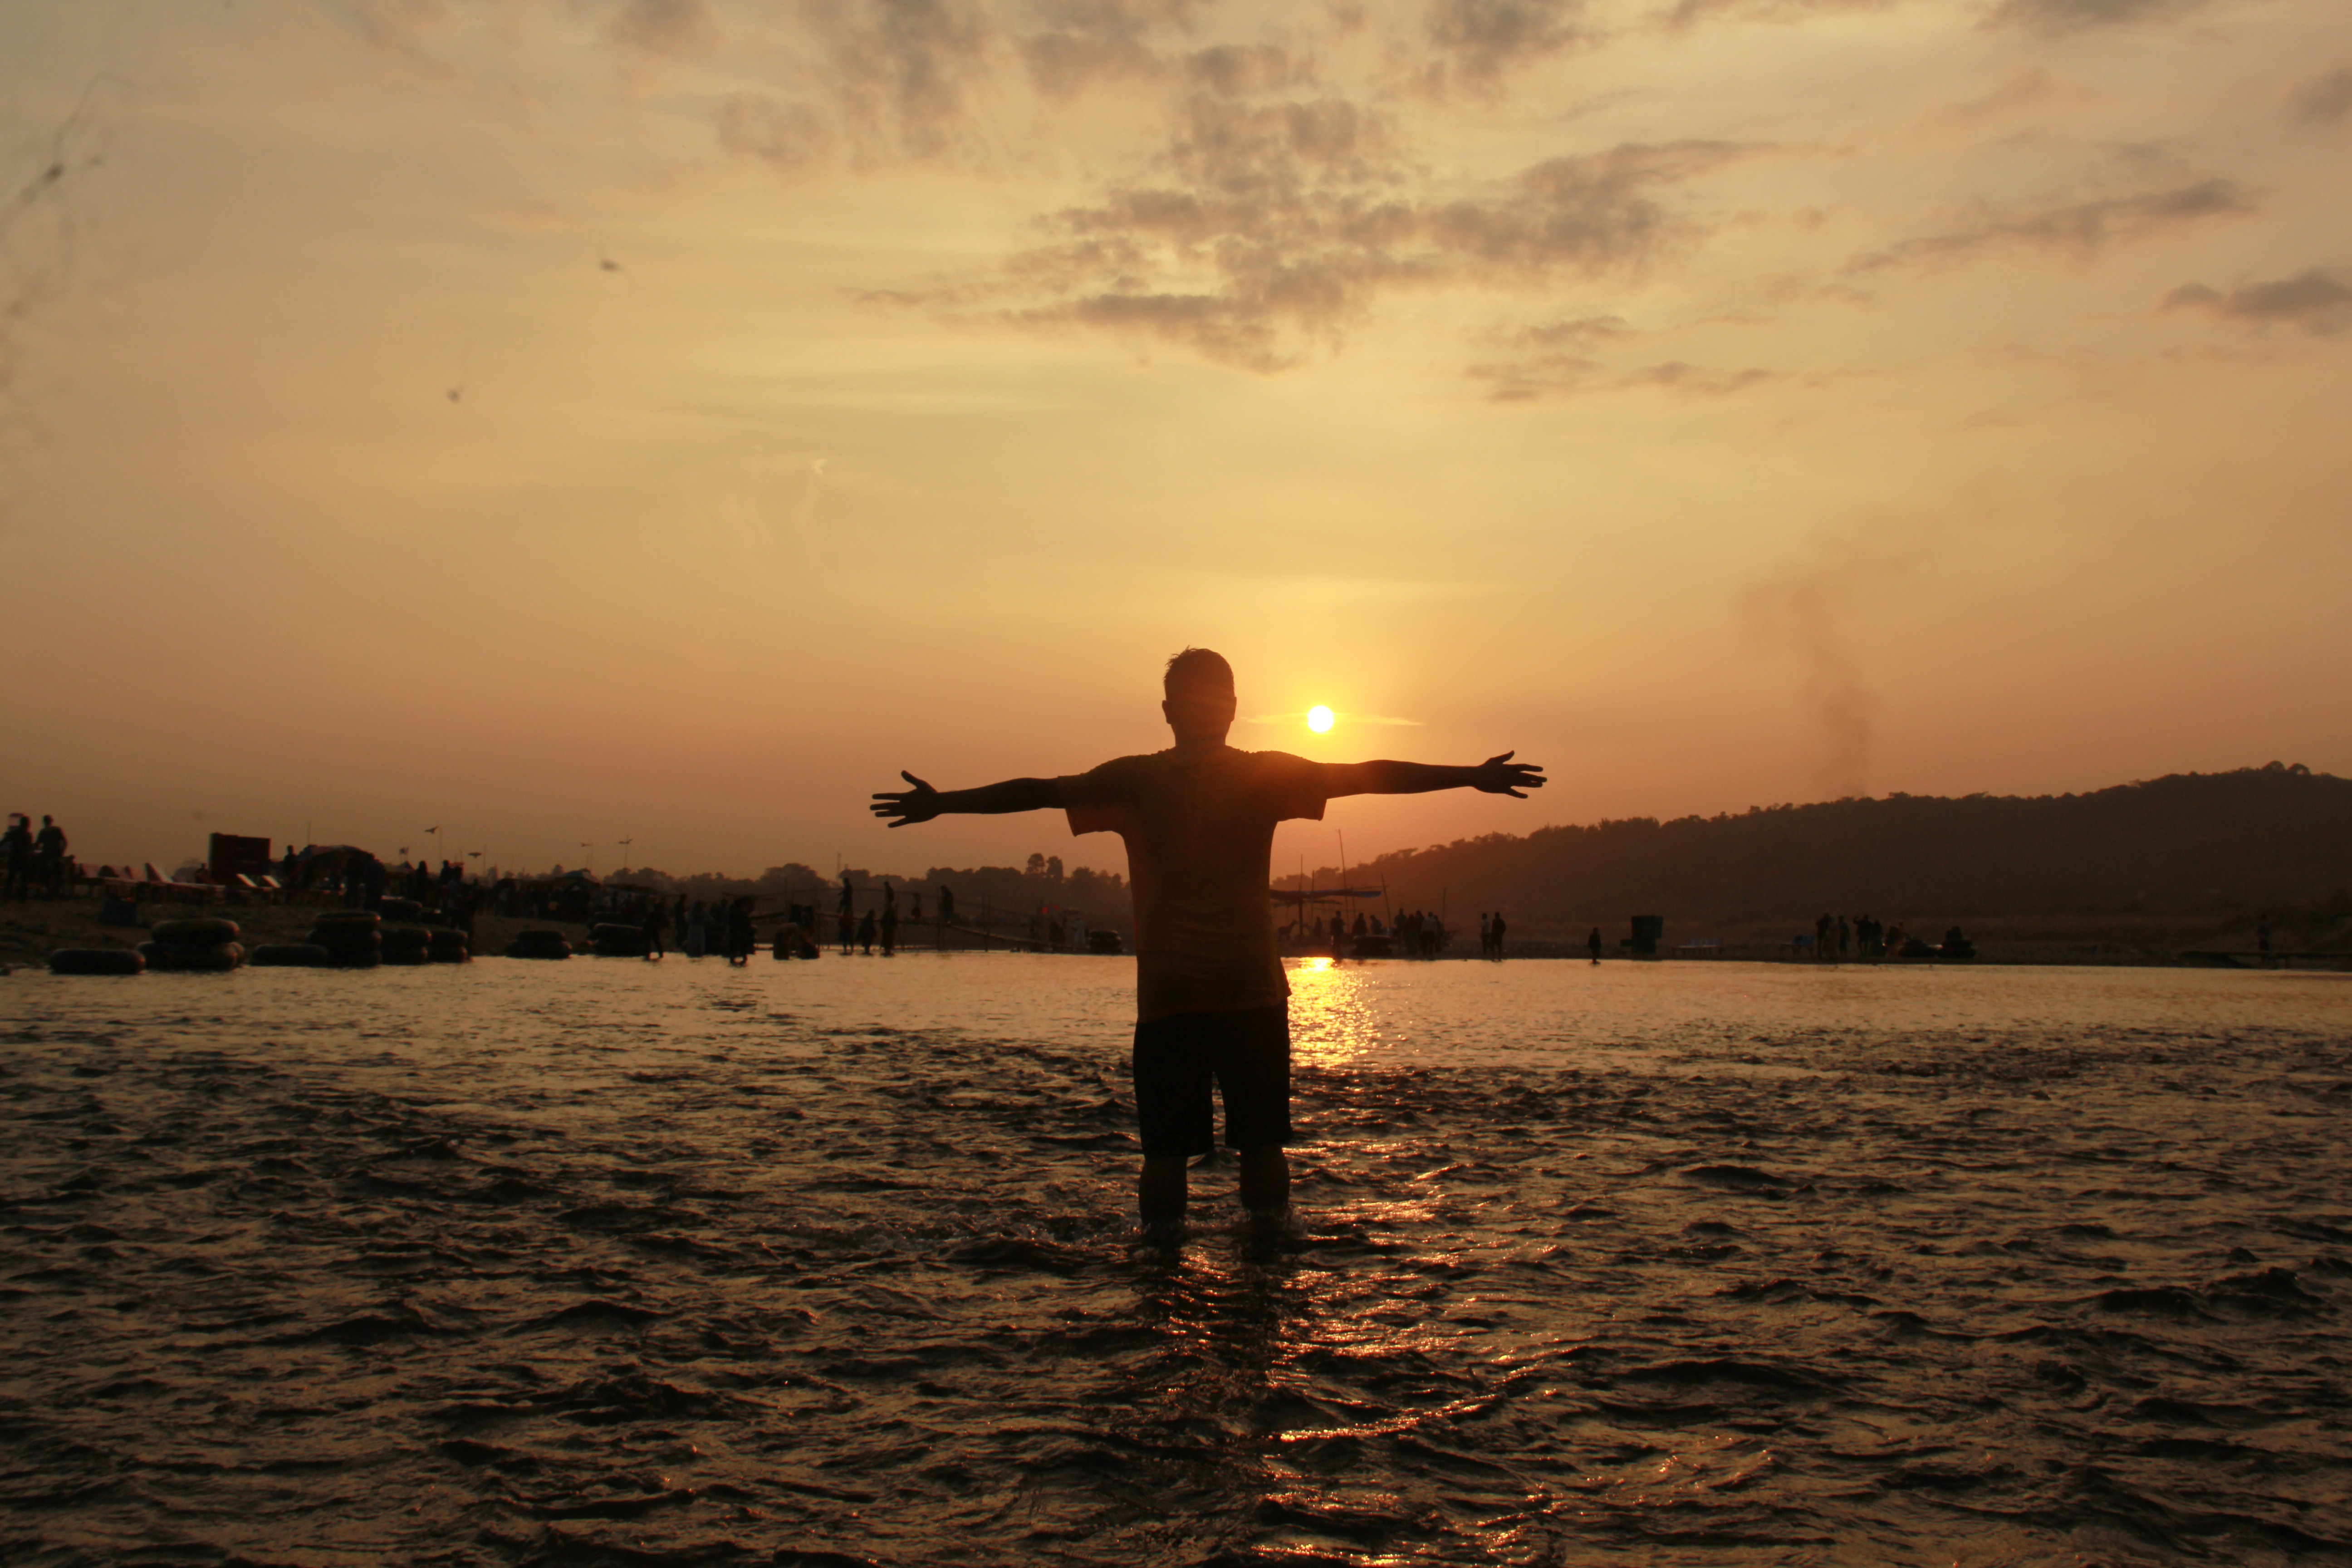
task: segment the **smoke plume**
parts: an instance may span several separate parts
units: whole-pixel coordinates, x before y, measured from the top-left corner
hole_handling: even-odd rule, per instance
[[[1741,594],[1741,608],[1750,637],[1761,649],[1792,659],[1800,669],[1800,698],[1814,732],[1816,750],[1815,784],[1824,799],[1867,795],[1879,699],[1866,681],[1854,628],[1858,614],[1876,587],[1903,571],[1904,563],[1879,546],[1854,536],[1818,535],[1803,555],[1752,581]]]

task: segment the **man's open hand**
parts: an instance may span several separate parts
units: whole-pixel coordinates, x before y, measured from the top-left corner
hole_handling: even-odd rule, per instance
[[[1503,794],[1525,799],[1524,790],[1541,787],[1547,783],[1539,764],[1512,763],[1513,751],[1488,759],[1473,770],[1472,786],[1485,793]]]
[[[930,784],[903,769],[900,776],[915,787],[906,792],[874,792],[870,808],[877,816],[886,819],[892,828],[930,820],[940,815],[939,792]]]

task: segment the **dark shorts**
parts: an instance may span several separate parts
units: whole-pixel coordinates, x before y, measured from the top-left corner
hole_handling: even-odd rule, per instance
[[[1133,1058],[1135,1090],[1143,1151],[1147,1157],[1190,1156],[1209,1153],[1215,1144],[1212,1087],[1223,1098],[1226,1144],[1243,1150],[1287,1144],[1292,1139],[1289,1117],[1290,1046],[1286,1005],[1237,1011],[1184,1014],[1137,1024]]]

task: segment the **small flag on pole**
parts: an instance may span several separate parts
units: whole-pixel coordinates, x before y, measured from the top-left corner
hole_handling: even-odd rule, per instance
[[[436,834],[441,830],[436,826],[429,826],[425,831],[429,834]]]

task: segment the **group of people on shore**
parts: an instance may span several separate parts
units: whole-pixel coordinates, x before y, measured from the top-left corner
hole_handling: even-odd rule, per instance
[[[1453,937],[1438,915],[1422,910],[1411,910],[1398,915],[1390,922],[1360,911],[1351,923],[1339,911],[1320,921],[1310,921],[1306,928],[1312,941],[1329,946],[1335,957],[1365,956],[1367,942],[1386,942],[1386,952],[1398,956],[1437,957]],[[1486,953],[1490,918],[1481,913],[1482,952]],[[1496,953],[1499,956],[1499,935],[1496,936]],[[1501,918],[1498,912],[1491,920],[1499,925]]]
[[[1940,944],[1931,945],[1909,933],[1899,924],[1890,926],[1865,913],[1850,919],[1823,912],[1814,923],[1812,955],[1819,962],[1843,962],[1850,958],[1869,960],[1933,955],[1955,958],[1974,957],[1975,948],[1958,925],[1947,929]]]
[[[37,888],[44,899],[53,900],[61,896],[66,888],[68,863],[68,838],[51,816],[44,815],[37,833],[32,827],[29,815],[12,812],[0,843],[5,845],[5,890],[0,895],[10,900],[27,900]]]

